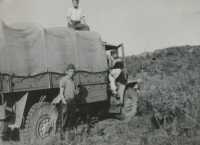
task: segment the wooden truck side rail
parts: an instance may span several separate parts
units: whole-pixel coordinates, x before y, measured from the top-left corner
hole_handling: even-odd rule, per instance
[[[0,90],[5,94],[6,94],[35,91],[44,90],[49,90],[59,88],[59,82],[61,78],[65,76],[65,74],[52,73],[48,72],[48,73],[39,74],[34,76],[26,77],[13,76],[5,74],[0,74],[0,82],[1,82],[0,86]],[[107,98],[107,86],[108,82],[107,77],[107,71],[95,73],[89,72],[77,72],[74,77],[76,84],[79,85],[79,94],[81,99],[78,103],[82,104],[99,101],[108,99]]]
[[[26,91],[38,90],[54,88],[58,88],[59,85],[58,85],[60,78],[64,76],[64,74],[47,73],[43,73],[35,76],[25,77],[13,76],[5,74],[1,74],[0,76],[1,80],[1,88],[3,93],[19,92]]]

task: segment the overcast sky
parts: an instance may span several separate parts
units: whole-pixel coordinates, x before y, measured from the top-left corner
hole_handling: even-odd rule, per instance
[[[200,45],[200,0],[80,0],[80,6],[83,10],[86,17],[86,21],[92,30],[100,33],[102,40],[112,44],[117,44],[124,43],[126,55],[140,54],[145,51],[151,51],[172,46],[187,45]],[[67,27],[67,21],[66,17],[68,8],[72,6],[71,0],[0,0],[0,19],[4,21],[7,24],[11,24],[19,22],[37,22],[41,24],[45,27]]]

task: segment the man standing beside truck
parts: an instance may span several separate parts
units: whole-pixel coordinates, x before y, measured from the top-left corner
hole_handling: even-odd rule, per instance
[[[79,1],[80,0],[72,0],[73,7],[71,7],[68,11],[67,15],[68,23],[68,27],[73,29],[76,30],[85,31],[89,31],[89,26],[86,24],[85,17],[81,8],[78,7]]]
[[[59,122],[60,132],[63,133],[64,126],[65,127],[69,130],[73,129],[73,127],[75,119],[76,106],[75,97],[75,83],[73,78],[75,70],[75,68],[73,64],[69,64],[67,67],[67,72],[66,70],[67,75],[61,79],[59,83],[60,91],[60,98],[61,98],[59,110],[59,116],[58,120]]]

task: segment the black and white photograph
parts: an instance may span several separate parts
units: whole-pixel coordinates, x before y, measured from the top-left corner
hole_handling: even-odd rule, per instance
[[[200,0],[0,0],[0,145],[200,145]]]

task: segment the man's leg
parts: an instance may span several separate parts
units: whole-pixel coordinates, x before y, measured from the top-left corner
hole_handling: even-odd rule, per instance
[[[64,126],[65,126],[68,115],[67,116],[68,112],[68,104],[63,104],[61,101],[59,109],[59,119],[58,117],[59,124],[59,126],[62,130]]]
[[[115,79],[110,75],[109,74],[109,78],[111,90],[113,94],[114,94],[118,93],[116,91]]]
[[[68,27],[73,29],[76,30],[75,26],[75,22],[73,20],[71,25],[68,21]]]
[[[124,84],[120,83],[119,86],[119,90],[118,91],[120,99],[120,102],[123,103],[123,98],[124,92],[126,85],[127,84]]]
[[[66,115],[66,114],[68,110],[67,109],[67,104],[63,104],[62,101],[61,101],[59,105],[60,105],[59,108],[59,114],[58,121],[59,125],[58,123],[59,127],[60,137],[61,140],[64,140],[64,126],[66,122],[66,118],[67,120]]]
[[[115,97],[116,103],[117,104],[119,105],[121,102],[119,101],[120,97],[117,92],[117,88],[115,83],[115,79],[110,75],[109,74],[109,78],[111,90],[114,97]]]
[[[76,23],[75,24],[75,29],[81,31],[89,31],[90,30],[89,26],[81,23],[82,22],[78,22]]]
[[[75,119],[76,107],[75,100],[73,100],[70,105],[69,119],[68,129],[69,127],[69,129],[73,129],[75,121]]]
[[[67,102],[66,106],[66,110],[64,114],[63,115],[63,129],[66,130],[66,126],[68,125],[68,121],[67,121],[69,118],[69,106]]]

